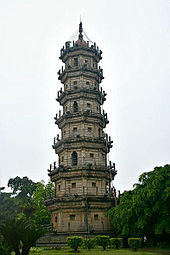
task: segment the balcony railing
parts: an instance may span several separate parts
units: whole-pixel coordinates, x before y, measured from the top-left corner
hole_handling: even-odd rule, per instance
[[[93,142],[100,143],[104,143],[104,144],[108,149],[108,151],[113,147],[111,137],[104,133],[103,136],[97,137],[95,137],[91,135],[81,135],[76,132],[77,133],[72,132],[69,136],[62,139],[61,139],[59,135],[55,136],[53,142],[53,146],[51,146],[55,149],[59,146],[64,143],[70,142],[81,141]]]
[[[63,98],[64,95],[68,95],[70,93],[79,92],[77,93],[82,92],[86,92],[84,93],[91,92],[96,92],[94,93],[98,92],[101,99],[101,104],[103,104],[103,103],[106,99],[106,97],[107,93],[101,88],[103,87],[99,87],[99,88],[95,86],[96,87],[90,87],[90,86],[88,87],[83,85],[82,87],[76,87],[76,89],[74,85],[74,88],[68,89],[64,91],[63,92],[62,88],[57,92],[57,96],[56,100],[59,101]]]
[[[75,67],[76,66],[70,66],[64,69],[64,67],[62,66],[57,73],[58,75],[58,79],[61,80],[64,76],[67,71],[67,73],[71,72],[76,71],[74,72],[79,71],[85,71],[95,73],[99,76],[101,82],[102,79],[104,79],[103,73],[103,69],[99,66],[98,70],[97,68],[94,68],[86,66],[86,64],[82,64],[80,67],[80,65]]]
[[[58,161],[53,162],[55,163],[50,164],[50,168],[46,170],[49,172],[51,172],[55,170],[59,167],[59,165]]]
[[[64,59],[63,58],[67,52],[70,52],[75,51],[75,50],[84,48],[85,49],[88,51],[94,52],[95,55],[99,60],[102,59],[101,54],[102,56],[102,51],[100,50],[98,46],[96,46],[96,43],[91,44],[88,40],[86,43],[87,44],[80,45],[78,44],[74,41],[70,42],[72,41],[68,41],[64,44],[66,45],[62,47],[60,51],[60,59]]]
[[[116,167],[114,162],[113,164],[110,160],[109,162],[109,166],[108,166],[110,174],[111,179],[114,180],[115,174],[116,176],[117,172]]]
[[[96,117],[101,119],[105,124],[105,125],[109,123],[108,117],[107,116],[107,112],[106,114],[104,110],[103,113],[103,114],[97,112],[93,112],[93,111],[89,109],[87,110],[79,110],[75,112],[73,110],[72,112],[68,111],[64,114],[63,115],[60,109],[59,114],[56,114],[55,118],[54,116],[55,121],[56,119],[55,124],[58,124],[62,119],[76,116],[77,118],[80,114],[81,115],[92,117]]]
[[[92,156],[94,157],[89,156],[85,155],[87,156],[79,156],[78,155],[76,164],[73,165],[71,159],[65,159],[61,162],[55,162],[52,164],[50,164],[50,168],[48,170],[49,173],[55,172],[55,173],[59,172],[68,171],[72,170],[74,174],[74,171],[78,171],[87,170],[85,171],[91,170],[95,170],[97,174],[98,170],[99,172],[103,172],[107,171],[107,174],[110,174],[110,178],[113,179],[117,172],[116,168],[115,167],[115,163],[112,163],[110,160],[108,165],[106,162],[106,159],[96,159],[95,155]]]

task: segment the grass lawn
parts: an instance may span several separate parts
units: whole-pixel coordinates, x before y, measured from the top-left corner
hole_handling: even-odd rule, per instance
[[[118,250],[114,249],[109,249],[109,248],[105,251],[104,251],[100,248],[93,249],[89,251],[84,249],[79,249],[79,252],[76,253],[74,252],[69,248],[63,248],[56,250],[50,250],[50,248],[46,250],[46,248],[32,248],[30,254],[31,255],[55,255],[53,254],[60,255],[71,255],[75,254],[86,255],[170,255],[170,248],[169,250],[159,249],[139,249],[138,253],[130,249],[122,249]]]

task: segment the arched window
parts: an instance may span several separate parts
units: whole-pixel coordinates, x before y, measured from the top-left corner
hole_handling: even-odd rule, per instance
[[[73,112],[78,112],[78,103],[75,101],[74,100],[73,107]]]
[[[77,158],[77,152],[74,151],[72,154],[72,165],[77,165],[77,164],[78,158],[77,160],[78,156]]]

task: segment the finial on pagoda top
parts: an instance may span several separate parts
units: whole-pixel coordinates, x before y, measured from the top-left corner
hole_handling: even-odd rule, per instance
[[[80,19],[79,30],[79,40],[83,40],[83,33],[82,35],[83,30],[82,21]]]

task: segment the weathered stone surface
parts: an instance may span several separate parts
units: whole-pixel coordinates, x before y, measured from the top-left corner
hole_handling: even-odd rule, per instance
[[[100,84],[103,78],[103,71],[98,65],[101,58],[101,52],[95,45],[89,46],[88,42],[79,40],[78,44],[75,43],[72,47],[67,44],[67,48],[62,48],[60,57],[65,65],[59,73],[59,79],[64,85],[57,95],[57,100],[63,108],[63,111],[56,115],[55,119],[56,123],[61,131],[61,135],[54,139],[53,147],[59,159],[58,164],[50,167],[50,171],[49,175],[52,181],[55,182],[55,197],[46,200],[46,204],[52,215],[52,221],[54,233],[48,236],[50,243],[64,243],[68,235],[78,234],[85,235],[92,233],[98,234],[103,233],[111,233],[111,227],[110,220],[106,215],[107,211],[114,205],[114,200],[110,191],[110,185],[113,175],[111,175],[111,167],[107,165],[107,155],[111,147],[112,141],[104,131],[105,126],[108,122],[107,114],[103,111],[102,106],[105,100],[106,93],[101,89]],[[47,241],[42,238],[42,243]]]

